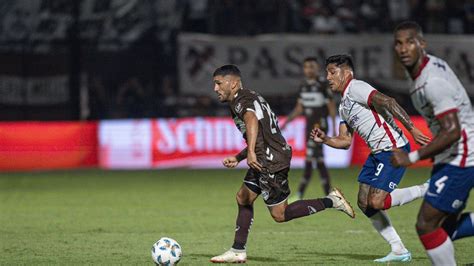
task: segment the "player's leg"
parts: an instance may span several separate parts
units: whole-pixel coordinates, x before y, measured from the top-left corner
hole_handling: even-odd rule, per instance
[[[393,190],[400,180],[403,172],[392,171],[393,169],[388,161],[389,160],[387,154],[380,154],[378,155],[370,155],[363,167],[359,175],[358,180],[360,183],[358,197],[358,203],[359,207],[369,219],[376,230],[391,246],[391,251],[386,257],[375,260],[377,262],[404,261],[411,261],[411,254],[405,247],[398,234],[392,224],[386,212],[377,204],[383,201],[386,196]]]
[[[249,168],[244,182],[236,195],[236,200],[238,207],[238,213],[236,221],[236,227],[234,241],[231,249],[218,256],[211,258],[211,262],[216,263],[241,263],[246,262],[246,251],[245,247],[252,223],[253,223],[253,203],[261,192],[258,183],[258,173],[250,169]]]
[[[384,210],[396,206],[400,206],[406,204],[424,196],[427,190],[429,184],[425,183],[421,185],[417,185],[405,188],[397,188],[405,172],[406,168],[396,168],[392,166],[389,159],[392,155],[392,152],[383,152],[373,157],[376,159],[376,166],[373,187],[374,187],[369,194],[369,204],[373,209]],[[406,152],[410,152],[410,146],[406,144],[403,148]]]
[[[457,218],[458,214],[464,209],[471,190],[474,185],[474,167],[462,168],[445,164],[441,164],[434,167],[429,187],[419,213],[416,226],[419,237],[425,248],[429,257],[434,265],[450,265],[455,263],[454,250],[452,240],[459,238],[459,232],[462,237],[472,236],[474,231],[471,219],[472,215],[468,214],[460,215],[458,220]]]
[[[391,192],[384,200],[384,204],[383,208],[386,209],[396,206],[401,206],[423,197],[428,189],[429,183],[424,183],[424,184],[403,188],[398,188]]]
[[[393,226],[387,214],[384,210],[377,210],[371,207],[369,203],[369,196],[373,188],[367,184],[360,183],[358,198],[358,203],[359,207],[369,219],[375,229],[382,237],[391,247],[391,252],[386,257],[374,260],[378,262],[403,261],[411,261],[411,256],[410,252],[406,249],[400,237]]]
[[[236,225],[234,242],[232,248],[239,250],[245,250],[245,247],[250,229],[253,222],[253,203],[258,196],[258,194],[252,191],[244,184],[243,184],[237,194],[236,199],[238,207],[238,215],[236,221]]]
[[[446,231],[441,226],[443,222],[448,216],[448,214],[435,208],[428,202],[425,199],[422,204],[417,218],[416,229],[420,239],[433,265],[456,265],[454,254],[454,246]]]
[[[273,218],[277,222],[286,222],[298,218],[310,215],[324,210],[327,208],[334,208],[343,211],[353,218],[355,216],[352,208],[339,190],[335,189],[327,196],[323,198],[303,200],[299,200],[290,204],[287,203],[287,199],[290,192],[288,181],[288,176],[289,168],[288,168],[273,174],[261,174],[261,180],[262,196]]]
[[[298,218],[314,214],[322,211],[333,206],[332,200],[328,198],[321,198],[317,199],[299,200],[288,205],[287,201],[282,202],[275,205],[267,205],[272,217],[275,221],[280,223],[285,222]]]
[[[442,227],[447,233],[450,237],[452,241],[467,237],[474,236],[474,212],[464,212],[466,213],[452,215],[448,216],[443,223]]]
[[[323,148],[322,144],[316,144],[316,146],[314,150],[316,161],[317,168],[320,176],[321,183],[323,190],[327,196],[330,193],[331,189],[331,185],[329,172],[324,161],[324,155]]]

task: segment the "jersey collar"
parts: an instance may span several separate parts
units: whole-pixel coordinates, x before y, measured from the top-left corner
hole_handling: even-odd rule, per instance
[[[350,78],[346,83],[342,92],[341,95],[344,96],[344,94],[351,81],[354,79],[352,78]]]
[[[426,66],[428,63],[430,59],[428,56],[425,56],[423,59],[423,61],[419,68],[418,72],[416,74],[412,79],[415,80],[421,75],[422,71]]]

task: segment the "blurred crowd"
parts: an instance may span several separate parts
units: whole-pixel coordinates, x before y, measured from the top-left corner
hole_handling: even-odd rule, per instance
[[[223,115],[229,111],[212,96],[181,94],[179,90],[177,61],[178,55],[177,36],[182,32],[194,32],[218,35],[247,36],[270,33],[329,34],[354,33],[390,33],[398,22],[409,19],[419,22],[426,32],[448,34],[474,34],[474,0],[445,1],[441,0],[212,0],[138,0],[134,1],[112,0],[107,1],[95,0],[76,2],[73,8],[68,0],[41,0],[37,2],[24,0],[6,1],[0,7],[0,55],[4,61],[11,60],[15,66],[0,68],[0,83],[7,83],[7,78],[14,77],[26,84],[37,76],[63,76],[69,80],[70,91],[62,94],[76,97],[67,104],[74,105],[81,99],[81,118],[92,119]],[[7,119],[71,119],[51,107],[15,106],[7,101],[0,101],[0,109],[9,116],[0,116]],[[266,96],[278,115],[289,113],[295,102],[296,94],[276,97]],[[42,61],[46,65],[52,58],[63,63],[65,67],[57,65],[42,69],[28,60]],[[0,93],[16,96],[21,101],[28,92],[16,93],[17,89],[11,86],[12,90],[6,87]],[[87,97],[77,89],[87,88]],[[57,110],[62,110],[65,106],[56,104]],[[50,87],[46,81],[41,81],[43,86]],[[84,78],[77,73],[85,73]]]
[[[346,1],[342,0],[243,0],[239,1],[229,0],[199,0],[188,2],[184,17],[184,30],[221,34],[234,34],[247,35],[276,32],[322,33],[327,34],[341,33],[384,32],[391,32],[394,26],[401,21],[409,19],[419,22],[427,32],[455,34],[464,33],[474,33],[474,1],[468,0],[445,1],[441,0],[361,0]]]
[[[158,32],[158,39],[161,40],[165,61],[172,62],[176,59],[175,38],[178,32],[196,32],[223,35],[251,35],[282,32],[320,34],[361,33],[376,33],[391,32],[398,22],[409,19],[418,21],[424,28],[426,32],[450,34],[474,33],[474,0],[447,1],[437,0],[357,0],[353,1],[335,0],[239,0],[212,0],[168,1],[158,1],[160,13]],[[133,76],[115,85],[112,91],[105,88],[110,86],[101,85],[98,79],[91,83],[92,94],[90,118],[159,117],[226,115],[228,111],[225,106],[218,103],[215,98],[204,95],[187,95],[179,93],[176,66],[170,63],[170,67],[163,72],[163,76],[155,83],[145,78]],[[287,97],[268,97],[276,113],[281,115],[289,112],[296,100],[296,95],[286,95]],[[405,101],[404,95],[394,95],[410,111],[414,111],[409,101]]]

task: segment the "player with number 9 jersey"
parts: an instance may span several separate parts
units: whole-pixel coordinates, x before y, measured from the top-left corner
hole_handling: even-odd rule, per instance
[[[391,246],[391,252],[385,257],[375,260],[376,262],[411,261],[411,254],[405,247],[395,229],[391,224],[390,220],[385,210],[391,207],[405,204],[423,196],[426,191],[426,185],[422,185],[405,188],[397,189],[406,168],[398,168],[393,166],[390,161],[393,150],[399,149],[410,152],[410,144],[401,129],[395,124],[394,117],[400,120],[404,127],[411,132],[417,142],[424,143],[429,139],[414,126],[406,112],[397,104],[395,100],[381,93],[366,82],[354,78],[354,66],[350,55],[333,55],[326,60],[327,77],[332,91],[340,93],[342,97],[339,107],[339,112],[342,119],[339,128],[339,135],[334,137],[328,137],[324,131],[318,128],[313,130],[312,135],[314,141],[328,145],[334,148],[346,149],[351,146],[353,133],[357,132],[367,144],[371,151],[358,177],[359,184],[358,205],[363,212],[371,221],[374,227],[379,233]]]

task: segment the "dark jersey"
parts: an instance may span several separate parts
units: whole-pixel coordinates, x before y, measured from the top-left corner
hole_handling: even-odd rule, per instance
[[[298,100],[302,103],[304,110],[304,114],[306,118],[306,131],[308,136],[314,126],[317,126],[325,131],[327,128],[327,123],[326,119],[328,115],[327,103],[329,99],[332,99],[332,93],[329,89],[327,82],[323,77],[319,77],[316,81],[312,82],[305,80],[300,84],[300,90]]]
[[[273,173],[289,167],[292,154],[291,148],[282,135],[278,126],[277,118],[264,98],[254,91],[246,89],[240,89],[234,98],[230,103],[230,107],[233,119],[237,127],[243,135],[244,138],[247,142],[246,129],[243,117],[246,112],[254,112],[259,122],[258,133],[256,143],[255,152],[257,156],[257,160],[261,163],[265,172]]]

